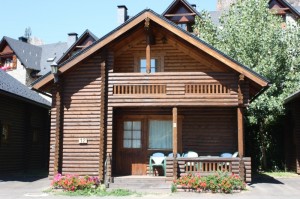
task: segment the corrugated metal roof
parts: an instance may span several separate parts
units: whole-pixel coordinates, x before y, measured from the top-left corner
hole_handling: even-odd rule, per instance
[[[49,107],[51,106],[50,102],[49,102],[38,94],[37,92],[31,90],[20,82],[2,70],[0,68],[0,92],[10,94],[16,97],[22,98],[27,101],[29,101],[35,104],[39,104],[40,105]]]

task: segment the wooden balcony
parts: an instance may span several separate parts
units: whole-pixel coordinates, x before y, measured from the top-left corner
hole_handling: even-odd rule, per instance
[[[238,82],[238,77],[232,74],[226,73],[216,73],[188,72],[183,73],[171,72],[163,72],[159,73],[148,74],[144,73],[109,73],[108,80],[109,89],[108,92],[108,101],[110,105],[115,107],[122,106],[192,106],[236,106],[238,103],[238,96],[237,92]]]

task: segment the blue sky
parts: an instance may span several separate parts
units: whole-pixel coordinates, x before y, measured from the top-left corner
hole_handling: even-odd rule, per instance
[[[1,14],[2,18],[1,22],[0,37],[7,36],[17,39],[20,36],[24,35],[25,29],[27,27],[31,27],[32,35],[42,39],[46,43],[63,42],[67,40],[67,33],[74,32],[78,33],[80,35],[87,29],[93,32],[96,36],[100,37],[117,27],[117,5],[127,5],[129,16],[133,16],[145,8],[149,8],[160,14],[170,5],[173,0],[0,0]],[[206,10],[211,11],[216,9],[216,4],[217,0],[188,0],[189,3],[197,5],[197,10]]]

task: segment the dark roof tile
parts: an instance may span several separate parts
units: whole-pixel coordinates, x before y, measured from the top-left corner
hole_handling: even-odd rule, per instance
[[[50,107],[51,104],[47,100],[42,97],[36,92],[31,90],[20,82],[2,70],[0,68],[0,92],[10,94],[16,97],[18,97],[30,102],[44,106]]]

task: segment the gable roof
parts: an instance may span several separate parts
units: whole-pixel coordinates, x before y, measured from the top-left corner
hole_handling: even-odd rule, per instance
[[[229,57],[220,51],[216,49],[202,40],[194,35],[180,28],[174,23],[165,18],[160,15],[149,9],[146,9],[138,14],[103,37],[90,46],[80,52],[74,56],[64,62],[60,64],[59,69],[60,73],[64,73],[75,65],[82,61],[99,50],[100,49],[108,44],[112,41],[117,38],[148,18],[152,21],[160,25],[174,34],[180,37],[192,45],[201,50],[214,57],[218,60],[239,73],[244,74],[248,78],[257,84],[262,87],[266,87],[269,83],[269,81],[249,68],[234,60]],[[50,72],[44,76],[33,83],[33,87],[36,89],[40,89],[54,79]]]
[[[162,14],[164,16],[172,11],[173,9],[174,8],[180,3],[184,4],[186,7],[187,8],[191,11],[189,12],[195,13],[199,16],[200,16],[199,12],[189,3],[185,0],[174,0],[169,6]]]
[[[275,1],[277,2],[283,6],[289,8],[289,9],[298,19],[300,16],[300,12],[295,8],[297,7],[294,7],[289,3],[285,0],[275,0]],[[272,0],[270,0],[269,3],[269,4],[273,1],[274,1],[274,0]]]
[[[36,70],[40,70],[40,60],[42,52],[42,48],[38,46],[31,45],[31,44],[10,38],[6,36],[4,36],[0,44],[0,49],[2,48],[5,43],[4,41],[8,42],[7,43],[14,52],[20,61],[24,66],[26,68]]]
[[[67,59],[69,55],[69,53],[75,49],[75,47],[82,43],[84,40],[90,36],[95,41],[97,41],[99,38],[92,33],[92,32],[87,29],[83,34],[82,32],[82,35],[78,38],[76,42],[69,47],[67,51],[65,51],[61,57],[56,61],[58,64]]]
[[[40,73],[39,71],[38,75],[44,75],[51,70],[50,66],[53,62],[58,60],[63,56],[65,51],[68,49],[68,45],[67,42],[60,42],[56,43],[43,45],[39,46],[42,48],[42,51],[40,59]],[[46,61],[51,58],[53,58],[54,59],[50,61]]]
[[[49,102],[38,94],[37,92],[31,90],[20,82],[2,70],[0,68],[0,94],[8,95],[9,96],[34,104],[44,107],[50,108],[50,102]]]

